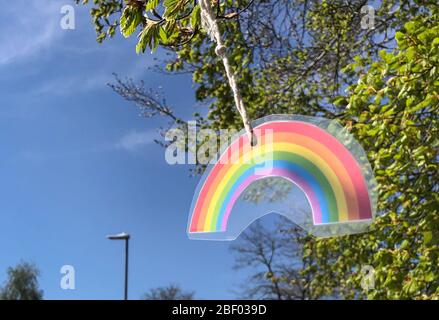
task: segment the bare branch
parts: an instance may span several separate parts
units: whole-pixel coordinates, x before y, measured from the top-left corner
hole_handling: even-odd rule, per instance
[[[135,84],[132,79],[128,78],[123,82],[116,73],[114,75],[116,83],[109,83],[108,86],[114,91],[126,100],[134,103],[140,110],[142,116],[149,118],[159,115],[165,116],[171,119],[173,123],[182,123],[182,119],[175,116],[173,111],[167,104],[162,92],[150,89],[146,89],[142,80],[139,84]]]

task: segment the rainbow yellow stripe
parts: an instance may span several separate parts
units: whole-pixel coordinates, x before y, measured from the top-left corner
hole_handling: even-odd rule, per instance
[[[254,128],[260,133],[256,147],[250,147],[247,135],[242,135],[231,144],[223,153],[217,163],[213,166],[198,193],[189,224],[189,233],[206,232],[218,232],[227,230],[227,224],[234,204],[245,189],[255,180],[270,176],[278,176],[283,177],[293,182],[303,190],[311,206],[314,224],[319,225],[331,223],[368,220],[372,219],[372,209],[367,185],[360,166],[354,157],[344,145],[328,132],[310,123],[299,121],[272,121]]]

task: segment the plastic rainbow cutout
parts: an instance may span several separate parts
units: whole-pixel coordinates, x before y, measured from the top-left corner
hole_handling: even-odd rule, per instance
[[[315,226],[346,222],[359,222],[373,219],[373,211],[368,187],[360,164],[343,143],[325,130],[314,124],[302,121],[289,121],[280,120],[263,123],[254,129],[259,133],[257,146],[251,148],[246,134],[242,134],[227,147],[210,170],[194,199],[192,215],[189,220],[188,233],[226,232],[233,205],[246,188],[253,182],[264,177],[280,176],[294,183],[305,193],[312,211],[312,220]],[[240,161],[229,161],[232,154],[238,157]],[[267,156],[270,160],[270,164],[267,168]]]

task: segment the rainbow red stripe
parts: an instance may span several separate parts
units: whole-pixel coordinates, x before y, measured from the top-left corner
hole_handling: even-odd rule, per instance
[[[235,140],[223,153],[217,162],[211,169],[198,193],[189,224],[189,233],[226,231],[229,218],[234,204],[246,188],[253,182],[259,179],[270,176],[278,176],[286,178],[303,190],[310,204],[313,216],[314,225],[321,225],[331,223],[349,222],[370,220],[373,216],[368,187],[359,163],[346,147],[332,135],[318,126],[306,122],[292,121],[273,121],[264,123],[254,129],[260,132],[257,147],[250,148],[247,136],[244,134]],[[232,156],[241,160],[246,159],[246,161],[229,161]],[[270,158],[270,165],[267,167],[266,158]]]

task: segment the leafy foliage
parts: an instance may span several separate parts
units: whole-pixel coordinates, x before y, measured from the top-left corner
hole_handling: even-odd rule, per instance
[[[97,39],[100,43],[108,36],[113,37],[116,29],[119,25],[121,33],[125,37],[130,37],[135,31],[140,29],[136,51],[140,53],[144,52],[148,46],[154,52],[160,44],[166,46],[174,46],[188,41],[195,35],[198,29],[200,21],[199,17],[200,13],[195,1],[183,0],[94,0],[94,6],[91,11],[97,34]],[[114,20],[109,19],[117,14],[121,14],[119,18]],[[89,0],[83,0],[82,4],[88,4]],[[78,3],[82,0],[74,0]]]
[[[38,282],[38,277],[40,273],[36,266],[32,264],[26,262],[22,262],[16,266],[8,268],[7,272],[8,278],[3,288],[0,289],[0,300],[43,300],[43,291],[39,289]]]
[[[427,299],[439,297],[439,238],[438,185],[437,176],[439,169],[438,163],[439,59],[439,20],[437,8],[428,13],[422,14],[406,24],[396,34],[398,48],[392,52],[380,51],[380,60],[373,62],[361,59],[345,68],[360,75],[358,83],[351,86],[346,100],[348,104],[343,119],[362,143],[374,168],[379,188],[379,216],[370,233],[363,235],[308,242],[310,257],[316,261],[314,266],[307,271],[313,274],[313,286],[322,286],[330,289],[337,283],[343,283],[347,297],[353,297],[360,292],[361,274],[352,271],[361,269],[362,265],[371,265],[375,270],[375,289],[367,293],[368,298],[406,299],[411,298]]]
[[[108,37],[114,37],[116,29],[120,24],[119,17],[114,18],[114,15],[121,14],[123,7],[123,0],[93,0],[94,6],[90,11],[97,36],[97,41],[100,43]],[[77,4],[81,3],[85,5],[89,4],[89,0],[74,0]]]

